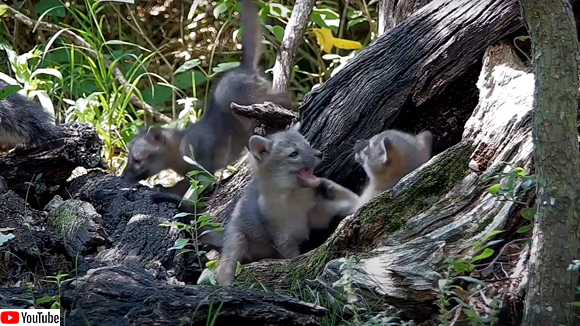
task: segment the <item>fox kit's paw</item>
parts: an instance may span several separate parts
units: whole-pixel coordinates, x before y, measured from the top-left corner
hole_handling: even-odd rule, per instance
[[[319,178],[320,182],[320,184],[317,188],[317,193],[324,198],[332,200],[336,198],[336,188],[333,183],[329,180],[325,178]]]

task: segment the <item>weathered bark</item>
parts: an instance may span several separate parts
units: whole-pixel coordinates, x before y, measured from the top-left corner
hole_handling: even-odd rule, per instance
[[[355,162],[352,156],[352,146],[356,140],[369,138],[387,128],[406,126],[408,131],[418,132],[422,129],[442,128],[438,130],[432,130],[435,140],[434,152],[438,153],[449,146],[450,139],[455,139],[462,130],[454,130],[452,126],[463,123],[455,108],[449,109],[454,103],[445,103],[449,111],[427,107],[415,108],[439,95],[456,80],[471,69],[474,63],[479,62],[484,49],[491,44],[522,25],[516,0],[503,1],[499,0],[471,1],[467,0],[446,0],[432,2],[360,52],[352,61],[324,84],[306,95],[300,109],[303,124],[301,129],[312,144],[325,153],[325,160],[315,173],[347,186],[362,185],[363,171]],[[457,97],[466,98],[467,93],[459,93]]]
[[[435,137],[434,150],[436,154],[458,142],[461,138],[463,127],[477,101],[475,82],[480,69],[479,64],[485,47],[521,26],[518,5],[515,0],[505,1],[493,0],[477,1],[459,0],[433,2],[367,47],[336,75],[330,78],[327,83],[307,94],[300,108],[303,132],[314,147],[323,151],[325,156],[323,164],[316,170],[317,175],[329,178],[355,191],[361,191],[366,176],[362,168],[353,161],[352,146],[357,139],[368,138],[387,128],[396,128],[415,133],[428,128]],[[231,211],[239,195],[231,192],[244,189],[246,185],[235,183],[250,179],[247,175],[233,178],[213,196],[220,200],[211,200],[210,213],[220,221]]]
[[[326,313],[326,309],[291,298],[263,292],[244,290],[230,287],[217,289],[211,286],[162,285],[157,282],[153,276],[141,268],[120,266],[95,269],[72,284],[71,289],[64,293],[64,300],[68,301],[74,309],[68,317],[67,322],[72,325],[83,325],[87,319],[92,325],[113,326],[122,325],[207,325],[214,315],[219,314],[214,325],[231,325],[235,323],[248,323],[252,325],[320,325],[312,316],[321,316]]]
[[[196,283],[201,265],[208,261],[204,258],[199,259],[194,255],[179,255],[173,250],[168,250],[181,235],[175,227],[161,227],[160,223],[172,223],[177,210],[174,204],[151,204],[150,195],[155,191],[140,185],[131,187],[122,179],[100,171],[92,171],[73,180],[67,187],[71,199],[63,200],[57,197],[45,208],[48,214],[28,208],[23,200],[12,191],[0,195],[0,213],[3,231],[15,235],[0,249],[11,253],[5,261],[11,268],[10,278],[15,281],[23,279],[23,275],[31,272],[43,275],[56,275],[72,271],[79,277],[71,286],[64,285],[62,303],[69,324],[84,324],[85,318],[95,325],[138,325],[175,325],[182,321],[194,325],[202,325],[217,312],[223,302],[216,325],[229,325],[233,322],[249,321],[256,325],[319,325],[313,317],[324,315],[327,310],[286,297],[234,288],[216,290],[209,286],[184,286],[182,282]],[[0,288],[0,295],[9,308],[27,308],[21,300],[29,299],[29,292]],[[21,271],[20,262],[26,262],[26,269]],[[4,281],[9,275],[1,275]]]
[[[469,244],[493,230],[503,228],[521,206],[512,202],[497,202],[482,186],[482,178],[501,171],[507,172],[515,166],[530,167],[532,149],[530,128],[532,109],[533,77],[507,43],[488,48],[483,59],[484,64],[478,84],[480,101],[465,127],[462,141],[433,158],[426,164],[403,179],[391,190],[384,192],[345,220],[331,238],[319,248],[291,260],[272,260],[246,265],[244,270],[270,288],[282,289],[294,286],[305,280],[312,286],[320,286],[333,294],[341,293],[340,289],[333,286],[340,278],[349,275],[355,287],[367,289],[359,293],[359,303],[383,305],[390,304],[402,309],[405,316],[418,319],[427,318],[431,312],[430,306],[435,297],[436,276],[432,273],[444,260],[445,256],[464,253]],[[467,164],[471,162],[477,164],[479,172],[471,172]],[[511,162],[513,167],[501,167],[501,161]]]
[[[530,273],[525,306],[523,325],[527,326],[542,325],[579,325],[580,321],[569,304],[575,300],[575,294],[578,277],[566,269],[573,259],[577,259],[580,247],[579,229],[580,203],[578,180],[580,180],[580,165],[577,127],[578,87],[578,63],[579,53],[574,16],[569,1],[551,0],[540,2],[525,0],[520,0],[522,11],[531,36],[535,79],[533,134],[534,142],[534,159],[538,181],[537,190],[537,202],[538,208],[535,220],[530,263]]]
[[[378,35],[381,35],[391,30],[422,7],[431,2],[431,0],[404,0],[400,1],[394,0],[380,0],[378,8]]]
[[[235,103],[230,104],[233,112],[244,117],[249,118],[260,124],[262,124],[268,133],[281,129],[283,129],[293,122],[298,120],[298,115],[294,112],[281,107],[269,102],[264,102],[266,103],[246,106],[239,105]]]
[[[315,1],[313,0],[297,0],[294,5],[289,21],[285,28],[283,39],[279,49],[275,64],[273,68],[273,88],[279,90],[288,91],[290,87],[291,75],[296,53],[305,35]]]
[[[102,144],[93,126],[88,124],[71,123],[62,125],[64,138],[60,146],[44,150],[39,148],[19,148],[0,157],[0,177],[4,178],[8,187],[22,197],[27,199],[37,208],[43,207],[56,194],[65,190],[61,187],[71,175],[74,169],[80,166],[88,169],[97,168],[107,168],[101,156]]]

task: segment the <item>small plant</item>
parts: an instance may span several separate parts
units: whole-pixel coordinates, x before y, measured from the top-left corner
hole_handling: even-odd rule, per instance
[[[191,215],[195,217],[190,220],[189,224],[181,222],[163,223],[159,226],[167,227],[176,226],[179,232],[183,231],[190,236],[186,238],[180,238],[176,240],[174,245],[167,250],[179,250],[179,255],[189,252],[194,252],[198,260],[200,268],[202,266],[200,257],[207,252],[200,249],[199,244],[199,238],[205,234],[212,232],[223,232],[224,228],[220,226],[220,223],[215,222],[212,216],[203,213],[198,216],[197,210],[207,205],[199,199],[204,190],[215,183],[214,176],[193,160],[188,157],[184,156],[187,161],[198,166],[201,171],[189,171],[186,177],[190,179],[190,187],[184,196],[194,209],[194,213],[182,212],[175,215],[174,218],[184,218]],[[202,228],[206,228],[204,232],[200,232]],[[192,249],[186,247],[191,246]]]
[[[34,303],[36,307],[37,306],[47,303],[51,303],[51,309],[61,309],[61,303],[60,301],[61,297],[61,288],[65,283],[73,281],[76,278],[69,278],[65,279],[69,274],[60,274],[56,276],[46,276],[46,280],[43,282],[49,283],[56,284],[58,291],[58,295],[52,296],[47,296],[36,299]],[[32,285],[28,283],[29,289],[31,289]]]
[[[499,304],[498,300],[494,298],[490,307],[492,311],[488,317],[483,317],[478,314],[472,306],[464,302],[474,294],[455,284],[461,281],[478,284],[484,288],[487,286],[484,282],[468,275],[473,272],[476,266],[475,263],[490,257],[496,252],[490,247],[504,240],[497,240],[489,241],[490,238],[505,231],[498,230],[494,230],[483,237],[481,241],[476,241],[471,244],[472,258],[467,258],[447,257],[443,270],[441,274],[437,273],[440,279],[438,280],[437,299],[435,304],[440,310],[439,320],[442,326],[452,325],[451,321],[454,317],[452,313],[456,313],[455,309],[461,309],[467,320],[469,326],[476,326],[493,325],[497,321],[496,312]],[[452,304],[452,300],[456,305],[453,309],[448,309]],[[478,293],[480,289],[474,293]]]
[[[527,206],[527,203],[516,200],[516,193],[518,189],[518,183],[524,193],[532,189],[536,183],[536,175],[528,175],[524,169],[520,167],[518,167],[507,173],[500,173],[485,179],[487,180],[500,179],[500,182],[489,186],[488,191],[491,195],[495,197],[500,201],[510,201]],[[519,211],[522,217],[530,222],[530,224],[523,226],[516,231],[519,233],[525,233],[531,230],[531,224],[534,218],[536,210],[530,207],[527,207]],[[510,163],[503,162],[506,166]]]

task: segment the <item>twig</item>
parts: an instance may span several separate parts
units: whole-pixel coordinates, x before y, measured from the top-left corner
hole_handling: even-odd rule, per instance
[[[5,5],[6,10],[12,14],[15,19],[30,27],[35,28],[35,26],[42,30],[45,30],[59,33],[66,37],[69,41],[78,46],[88,49],[91,56],[96,57],[97,51],[87,42],[82,38],[70,30],[62,28],[54,24],[40,21],[36,21],[26,16],[15,9]],[[152,107],[143,101],[140,100],[135,94],[131,94],[130,99],[133,105],[142,109],[153,117],[157,121],[166,123],[170,123],[172,119],[165,115],[157,111]],[[117,67],[113,67],[113,74],[116,80],[122,85],[126,85],[127,81],[121,71]],[[104,58],[103,59],[104,64],[109,68],[112,66],[112,62]]]

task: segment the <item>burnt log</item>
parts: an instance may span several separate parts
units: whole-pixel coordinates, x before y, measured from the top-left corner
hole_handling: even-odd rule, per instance
[[[63,295],[63,299],[75,308],[67,318],[67,322],[73,325],[81,325],[88,321],[94,325],[112,326],[121,325],[207,325],[209,320],[216,318],[214,325],[229,325],[246,322],[255,325],[320,325],[313,317],[326,315],[326,309],[291,298],[258,291],[251,291],[229,287],[217,289],[211,286],[183,286],[159,284],[152,275],[138,267],[119,266],[95,269],[83,277],[71,283],[71,287]]]
[[[57,194],[63,191],[62,187],[71,176],[74,169],[81,167],[88,169],[102,168],[106,170],[107,166],[101,156],[102,144],[93,126],[89,124],[71,123],[62,125],[63,133],[62,141],[58,145],[45,148],[37,147],[18,147],[4,155],[0,157],[0,177],[4,179],[7,188],[11,189],[23,198],[27,198],[31,205],[36,208],[42,208]]]

